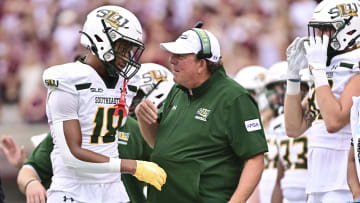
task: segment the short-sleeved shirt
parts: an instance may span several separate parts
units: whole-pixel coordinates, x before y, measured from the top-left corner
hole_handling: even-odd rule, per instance
[[[258,109],[256,103],[245,89],[233,80],[226,76],[225,71],[221,68],[199,87],[192,89],[193,95],[189,95],[187,89],[177,84],[170,92],[163,107],[159,112],[159,122],[156,140],[151,160],[159,164],[168,173],[167,181],[160,192],[151,187],[149,189],[148,198],[149,202],[163,203],[171,201],[172,203],[193,202],[219,203],[228,201],[236,189],[245,161],[257,154],[267,152],[267,145]]]
[[[119,133],[118,147],[120,158],[125,159],[148,160],[150,159],[150,155],[152,150],[149,146],[145,141],[141,134],[137,121],[133,117],[128,117],[124,127],[123,127]],[[127,192],[132,203],[145,203],[146,201],[143,191],[145,184],[144,182],[138,180],[133,176],[129,174],[122,174],[122,180],[124,183]]]
[[[25,163],[25,165],[31,165],[36,171],[40,179],[42,184],[45,188],[49,188],[53,174],[51,161],[50,159],[50,155],[53,150],[53,140],[50,133],[48,133],[48,134],[45,138],[34,150],[29,157]]]
[[[121,159],[129,159],[148,160],[151,152],[151,148],[147,145],[143,138],[141,134],[136,120],[130,117],[128,117],[124,127],[119,130],[118,148]],[[53,149],[53,143],[50,133],[46,137],[36,148],[32,153],[24,165],[31,165],[36,171],[39,176],[43,185],[47,188],[49,187],[51,182],[51,178],[53,175],[51,162],[50,158],[50,154]],[[130,199],[132,203],[142,203],[147,202],[143,193],[144,182],[138,181],[136,178],[129,174],[122,174],[122,181],[123,181]]]

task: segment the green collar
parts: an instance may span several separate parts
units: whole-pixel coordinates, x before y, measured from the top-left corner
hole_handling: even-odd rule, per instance
[[[203,83],[198,87],[194,88],[192,88],[192,92],[193,94],[192,96],[188,95],[191,97],[196,98],[202,95],[209,90],[212,86],[216,85],[217,81],[219,81],[220,78],[224,78],[226,75],[224,68],[225,67],[222,67],[217,70]],[[180,89],[181,89],[188,94],[189,94],[188,89],[183,86],[179,84],[176,84],[176,87]]]

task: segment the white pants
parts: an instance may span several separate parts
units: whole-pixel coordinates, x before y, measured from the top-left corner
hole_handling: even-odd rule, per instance
[[[283,188],[282,190],[284,201],[282,202],[291,203],[306,203],[307,195],[305,191],[305,188],[297,188],[293,187],[295,188]]]
[[[307,203],[344,203],[348,201],[352,201],[353,197],[351,192],[347,190],[335,190],[335,191],[316,193],[312,193],[308,195],[308,198]]]
[[[47,198],[47,203],[57,203],[61,202],[80,203],[125,203],[130,201],[125,189],[121,182],[113,182],[115,183],[93,184],[68,184],[67,188],[63,190],[55,189],[50,188],[47,192],[48,197]]]

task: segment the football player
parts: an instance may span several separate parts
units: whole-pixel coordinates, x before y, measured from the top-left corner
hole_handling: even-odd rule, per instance
[[[265,131],[266,138],[268,146],[268,152],[264,154],[264,170],[261,179],[255,192],[251,196],[250,201],[256,201],[258,198],[260,202],[270,202],[271,194],[274,183],[275,183],[276,173],[277,149],[276,150],[275,140],[268,136],[267,131],[269,121],[273,118],[275,114],[273,110],[269,108],[269,104],[266,95],[266,91],[265,86],[269,73],[267,69],[263,67],[259,66],[247,66],[240,70],[233,79],[236,81],[249,91],[250,94],[254,97],[258,104],[260,112],[261,117]]]
[[[160,191],[166,180],[166,173],[157,164],[150,162],[125,159],[119,159],[117,144],[118,137],[117,130],[124,125],[132,99],[136,94],[138,79],[135,75],[140,67],[139,60],[144,49],[142,28],[136,16],[129,11],[119,6],[102,6],[91,11],[88,15],[83,27],[81,39],[81,44],[88,48],[90,52],[82,62],[75,62],[52,67],[44,71],[43,78],[44,83],[48,90],[46,109],[49,124],[54,143],[54,149],[51,156],[53,171],[52,183],[49,189],[47,202],[56,202],[70,200],[76,202],[128,202],[129,198],[122,183],[120,173],[130,173],[140,180],[150,183]]]
[[[38,139],[46,139],[42,141],[37,140],[33,145],[40,143],[39,147],[36,148],[30,156],[28,160],[20,171],[18,177],[19,188],[26,194],[28,201],[44,198],[46,189],[44,187],[48,187],[51,181],[53,174],[51,167],[50,154],[53,149],[52,137],[44,135],[35,136]],[[129,114],[132,114],[131,110],[143,99],[148,98],[160,107],[165,99],[174,83],[172,73],[164,67],[157,64],[147,63],[142,65],[142,67],[137,74],[140,78],[140,83],[136,96],[131,105]],[[122,158],[148,160],[151,150],[149,146],[147,145],[139,131],[137,122],[129,116],[124,126],[119,131],[118,145],[119,157]],[[143,194],[143,187],[144,185],[128,174],[123,174],[121,177],[124,183],[131,202],[145,202],[145,198]],[[24,188],[26,183],[33,179],[39,180],[27,185],[26,189]],[[23,162],[18,158],[18,165],[22,165]],[[19,149],[12,151],[21,151]]]
[[[296,138],[289,138],[285,133],[284,114],[281,109],[278,116],[271,121],[267,134],[276,140],[276,145],[278,158],[276,166],[277,170],[276,181],[272,192],[271,202],[291,202],[295,203],[306,202],[306,196],[305,189],[308,177],[307,172],[307,155],[308,149],[307,140],[307,136],[304,134]],[[266,86],[270,100],[270,104],[273,108],[277,106],[283,109],[286,84],[286,74],[288,66],[287,61],[279,62],[273,65],[270,69],[269,73],[278,73],[276,74],[272,74],[272,80],[269,81]],[[301,95],[305,96],[309,89],[309,79],[308,74],[300,73],[301,77]],[[303,72],[308,70],[303,69]]]
[[[298,38],[288,47],[287,54],[289,66],[287,76],[287,87],[285,101],[285,123],[287,136],[296,137],[302,134],[308,129],[309,144],[308,161],[308,169],[309,179],[306,190],[308,197],[308,202],[342,202],[353,199],[347,183],[347,165],[351,134],[350,123],[350,109],[352,105],[352,96],[360,96],[360,79],[359,70],[360,52],[358,48],[360,32],[360,11],[359,2],[355,0],[324,0],[316,7],[313,16],[308,25],[309,35],[307,39]],[[300,82],[299,70],[309,68],[315,84],[309,91],[309,98],[306,104],[301,105]],[[305,106],[308,105],[309,113],[305,113]]]

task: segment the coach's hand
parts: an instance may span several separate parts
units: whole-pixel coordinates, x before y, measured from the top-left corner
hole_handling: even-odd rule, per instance
[[[36,180],[29,182],[26,186],[26,191],[25,189],[26,195],[27,203],[45,203],[46,201],[47,195],[46,190],[40,182],[41,181]]]
[[[137,167],[136,171],[134,175],[137,179],[143,181],[152,185],[160,191],[163,184],[165,184],[167,176],[165,171],[159,166],[155,163],[153,162],[143,161],[137,160]]]
[[[149,99],[145,99],[145,100],[138,104],[136,108],[135,109],[135,113],[139,121],[139,119],[140,119],[151,125],[152,124],[157,122],[157,116],[158,110],[155,106]]]

